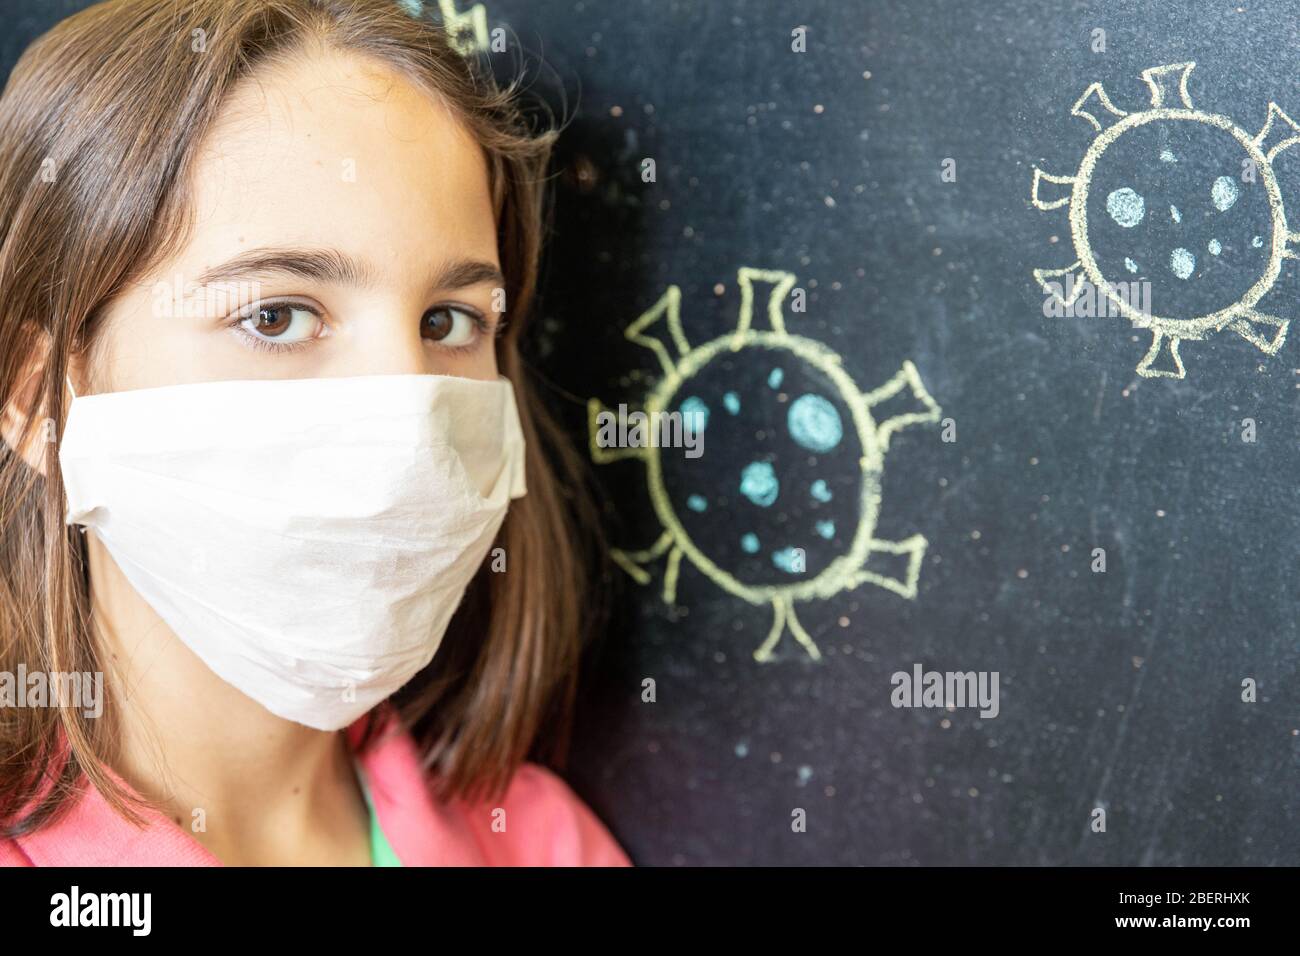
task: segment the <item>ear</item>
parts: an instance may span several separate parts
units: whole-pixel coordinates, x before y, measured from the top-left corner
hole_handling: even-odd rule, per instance
[[[33,346],[21,368],[10,400],[0,411],[0,439],[33,469],[44,476],[46,472],[49,449],[58,439],[56,423],[48,414],[40,392],[40,385],[48,354],[48,336],[42,331],[35,337]]]

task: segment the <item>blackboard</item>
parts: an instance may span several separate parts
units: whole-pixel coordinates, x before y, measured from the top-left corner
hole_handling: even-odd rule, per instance
[[[608,535],[620,558],[609,580],[615,615],[587,658],[570,779],[639,864],[946,864],[1293,865],[1300,861],[1297,833],[1296,558],[1300,330],[1282,335],[1298,296],[1285,216],[1300,226],[1300,149],[1279,149],[1300,106],[1292,69],[1298,36],[1290,4],[876,0],[871,2],[492,0],[485,19],[539,63],[534,91],[571,115],[557,152],[555,213],[531,355],[549,402],[593,461]],[[662,448],[656,476],[642,457],[615,460],[590,445],[593,413],[658,396],[708,412],[699,459]],[[1090,273],[1111,282],[1149,282],[1153,317],[1057,315],[1042,285]],[[997,674],[997,716],[969,707],[897,707],[896,673]],[[34,34],[82,3],[21,4],[2,32],[2,71]],[[823,592],[776,604],[767,597],[821,577]],[[1086,156],[1096,159],[1079,211],[1070,203]],[[1097,141],[1122,121],[1131,124],[1101,151]],[[669,362],[683,386],[661,391]]]
[[[662,599],[666,560],[649,563],[644,587],[623,573],[616,618],[590,669],[576,783],[642,864],[1296,864],[1297,858],[1296,552],[1300,515],[1295,489],[1300,341],[1267,352],[1230,328],[1179,345],[1183,378],[1138,373],[1155,334],[1122,316],[1047,316],[1038,271],[1076,262],[1068,207],[1036,209],[1033,172],[1073,176],[1099,131],[1071,110],[1094,82],[1128,115],[1152,108],[1147,69],[1194,62],[1185,84],[1193,106],[1257,135],[1276,106],[1300,118],[1300,92],[1289,70],[1298,33],[1288,5],[899,2],[491,4],[489,13],[545,57],[577,115],[565,137],[538,360],[578,442],[588,439],[586,400],[635,405],[665,374],[656,356],[624,331],[677,286],[682,329],[692,348],[733,332],[742,309],[741,268],[793,274],[807,311],[784,313],[788,333],[824,343],[863,392],[884,386],[910,361],[940,417],[896,431],[885,454],[876,535],[886,541],[927,540],[913,599],[871,584],[793,605],[821,657],[814,661],[788,630],[765,664],[753,659],[772,626],[773,609],[735,597],[683,557],[671,604]],[[1265,269],[1272,214],[1260,181],[1241,182],[1243,147],[1216,126],[1138,123],[1149,142],[1116,141],[1091,199],[1106,278],[1150,278],[1153,306],[1194,317],[1244,293],[1240,270]],[[825,561],[798,457],[766,440],[708,442],[725,389],[766,401],[768,432],[787,424],[765,380],[781,364],[789,400],[812,390],[806,366],[737,352],[729,386],[712,382],[703,456],[664,455],[665,469],[697,471],[700,488],[738,487],[743,464],[769,453],[796,469],[765,520],[741,493],[697,533],[717,562],[744,569],[743,533],[762,527],[775,542],[805,539],[809,576]],[[614,546],[650,550],[665,527],[650,500],[642,461],[597,464]],[[891,675],[922,671],[998,673],[1000,712],[893,707]],[[1149,189],[1149,228],[1105,224],[1106,196],[1128,185]],[[1258,311],[1286,318],[1296,306],[1295,264],[1286,258]],[[1268,166],[1300,223],[1300,151],[1280,151]],[[1235,176],[1241,198],[1211,255],[1215,181]],[[1175,153],[1185,179],[1141,177],[1152,144]],[[1173,249],[1194,245],[1199,268],[1187,281],[1172,272]],[[1178,109],[1182,69],[1153,75]],[[818,465],[852,485],[853,456]],[[754,284],[754,324],[761,325],[770,285]],[[1177,370],[1167,342],[1146,371]],[[908,388],[884,408],[919,411]],[[690,519],[687,484],[677,483],[675,510]],[[1182,207],[1186,241],[1159,202]],[[676,354],[663,319],[648,327]],[[656,182],[643,182],[644,159],[655,160]],[[802,25],[808,52],[791,50]],[[1058,200],[1045,181],[1038,203]]]

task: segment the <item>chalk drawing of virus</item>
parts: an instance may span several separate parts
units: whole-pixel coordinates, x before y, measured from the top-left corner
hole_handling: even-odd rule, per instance
[[[597,439],[613,413],[596,398],[588,403],[591,455],[598,464],[631,457],[644,461],[651,502],[664,531],[648,550],[613,552],[614,560],[640,585],[651,581],[647,566],[666,557],[662,596],[665,603],[674,604],[682,558],[725,591],[754,605],[771,607],[774,617],[768,636],[754,652],[755,660],[766,662],[787,629],[812,659],[821,659],[819,649],[796,617],[795,603],[827,598],[869,583],[914,600],[927,540],[918,533],[898,542],[875,537],[885,456],[892,436],[905,427],[939,420],[940,410],[909,361],[883,386],[864,394],[847,374],[839,356],[821,342],[787,333],[782,305],[797,279],[793,273],[739,268],[740,311],[736,329],[695,348],[688,343],[680,319],[680,288],[671,285],[656,305],[624,329],[628,339],[655,352],[663,373],[641,403],[648,420],[675,411],[698,432],[703,454],[692,459],[679,447],[611,447]],[[754,283],[772,284],[765,314],[770,329],[754,329]],[[872,411],[887,401],[896,413],[877,421]],[[898,568],[868,569],[868,560],[906,567]]]
[[[1300,128],[1273,102],[1262,128],[1252,136],[1229,118],[1193,108],[1187,82],[1195,64],[1189,62],[1151,68],[1141,74],[1150,91],[1149,106],[1129,113],[1114,105],[1099,82],[1088,87],[1070,111],[1091,124],[1097,132],[1074,175],[1055,176],[1033,167],[1032,204],[1043,211],[1066,206],[1077,261],[1062,269],[1034,269],[1034,277],[1061,305],[1070,306],[1088,285],[1137,328],[1150,330],[1154,340],[1135,370],[1144,377],[1185,378],[1179,347],[1182,340],[1200,340],[1228,328],[1270,356],[1284,345],[1289,321],[1256,308],[1280,276],[1283,260],[1298,258],[1291,246],[1300,236],[1289,230],[1273,162],[1279,154],[1300,141]],[[1150,283],[1149,303],[1128,291],[1138,282]]]

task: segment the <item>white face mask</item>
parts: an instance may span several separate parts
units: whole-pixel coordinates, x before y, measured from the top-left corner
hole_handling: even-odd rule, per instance
[[[524,443],[512,387],[507,380],[481,381],[449,376],[398,374],[287,380],[246,380],[177,385],[74,397],[59,454],[68,500],[67,523],[92,527],[127,579],[167,624],[218,676],[281,717],[323,730],[342,729],[398,689],[430,661],[464,592],[488,553],[511,499],[524,495]]]

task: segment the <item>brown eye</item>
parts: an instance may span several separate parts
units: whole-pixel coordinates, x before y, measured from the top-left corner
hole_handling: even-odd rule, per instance
[[[305,342],[318,336],[323,328],[322,320],[314,310],[300,304],[290,303],[271,303],[249,310],[238,324],[246,334],[257,341],[268,342],[274,341],[278,344]]]
[[[431,309],[423,315],[421,333],[423,337],[438,341],[444,340],[452,330],[454,322],[449,309]]]
[[[267,336],[280,336],[292,324],[294,310],[285,304],[260,308],[255,316],[255,323],[252,330]]]
[[[472,344],[480,330],[478,321],[470,314],[459,309],[444,306],[428,310],[421,319],[421,337],[452,347],[460,347]]]

